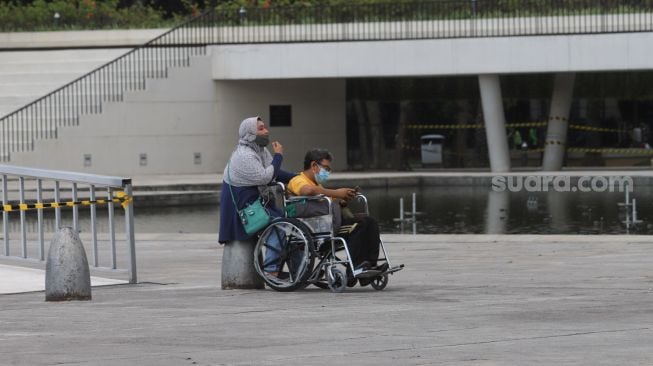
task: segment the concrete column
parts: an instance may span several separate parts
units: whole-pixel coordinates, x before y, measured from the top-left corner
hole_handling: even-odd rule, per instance
[[[506,190],[507,191],[489,191],[488,194],[487,215],[486,224],[486,234],[505,234],[507,224],[509,217],[510,196],[510,192]]]
[[[569,203],[569,198],[570,194],[567,192],[558,192],[552,189],[554,187],[549,187],[549,191],[547,193],[547,207],[550,218],[551,219],[550,226],[555,233],[566,232],[570,222],[568,217]]]
[[[232,241],[225,244],[224,247],[222,261],[222,270],[221,283],[222,289],[260,289],[264,288],[264,283],[262,279],[255,270],[254,263],[254,251],[257,240],[254,239],[245,241]]]
[[[483,113],[485,122],[487,141],[491,171],[494,172],[506,172],[510,171],[510,160],[508,144],[505,126],[505,117],[503,107],[501,89],[498,75],[493,74],[491,75],[479,75],[479,83],[482,102]]]
[[[572,101],[575,78],[575,73],[559,73],[555,75],[553,91],[547,129],[547,134],[545,140],[545,148],[543,160],[542,170],[547,171],[559,171],[562,167],[567,144],[567,135],[569,114]]]

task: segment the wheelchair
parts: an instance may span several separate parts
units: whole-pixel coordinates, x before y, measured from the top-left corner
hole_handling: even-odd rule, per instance
[[[277,192],[274,196],[276,206],[283,209],[284,217],[274,219],[260,234],[254,252],[254,263],[256,271],[269,287],[275,290],[285,292],[294,291],[312,285],[338,293],[343,292],[346,288],[355,286],[357,282],[362,286],[369,285],[376,290],[383,290],[388,284],[389,276],[403,269],[405,265],[392,266],[383,242],[379,241],[380,249],[376,269],[356,269],[351,259],[349,246],[345,234],[356,224],[344,225],[335,233],[334,228],[334,206],[331,199],[325,196],[300,196],[286,197],[283,183],[276,183]],[[358,193],[348,206],[360,218],[369,214],[366,196]],[[313,207],[312,213],[306,211],[297,208]]]

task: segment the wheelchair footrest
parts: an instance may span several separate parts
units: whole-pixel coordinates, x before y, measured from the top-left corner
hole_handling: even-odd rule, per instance
[[[378,270],[374,270],[368,269],[370,270],[358,270],[354,272],[354,277],[359,278],[372,278],[377,276],[382,273],[382,272]]]
[[[385,272],[383,273],[387,274],[391,274],[399,271],[403,269],[404,268],[404,264],[400,264],[402,265],[395,266],[391,268],[390,268]]]

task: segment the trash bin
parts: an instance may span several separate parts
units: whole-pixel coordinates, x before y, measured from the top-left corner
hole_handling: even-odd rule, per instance
[[[433,164],[442,164],[442,148],[444,141],[445,137],[443,135],[435,134],[421,136],[421,159],[422,165]]]

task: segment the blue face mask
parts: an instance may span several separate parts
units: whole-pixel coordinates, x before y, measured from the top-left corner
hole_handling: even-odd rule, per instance
[[[320,170],[315,176],[316,182],[319,184],[321,184],[327,181],[329,178],[330,173],[325,169],[321,167],[320,166]]]

